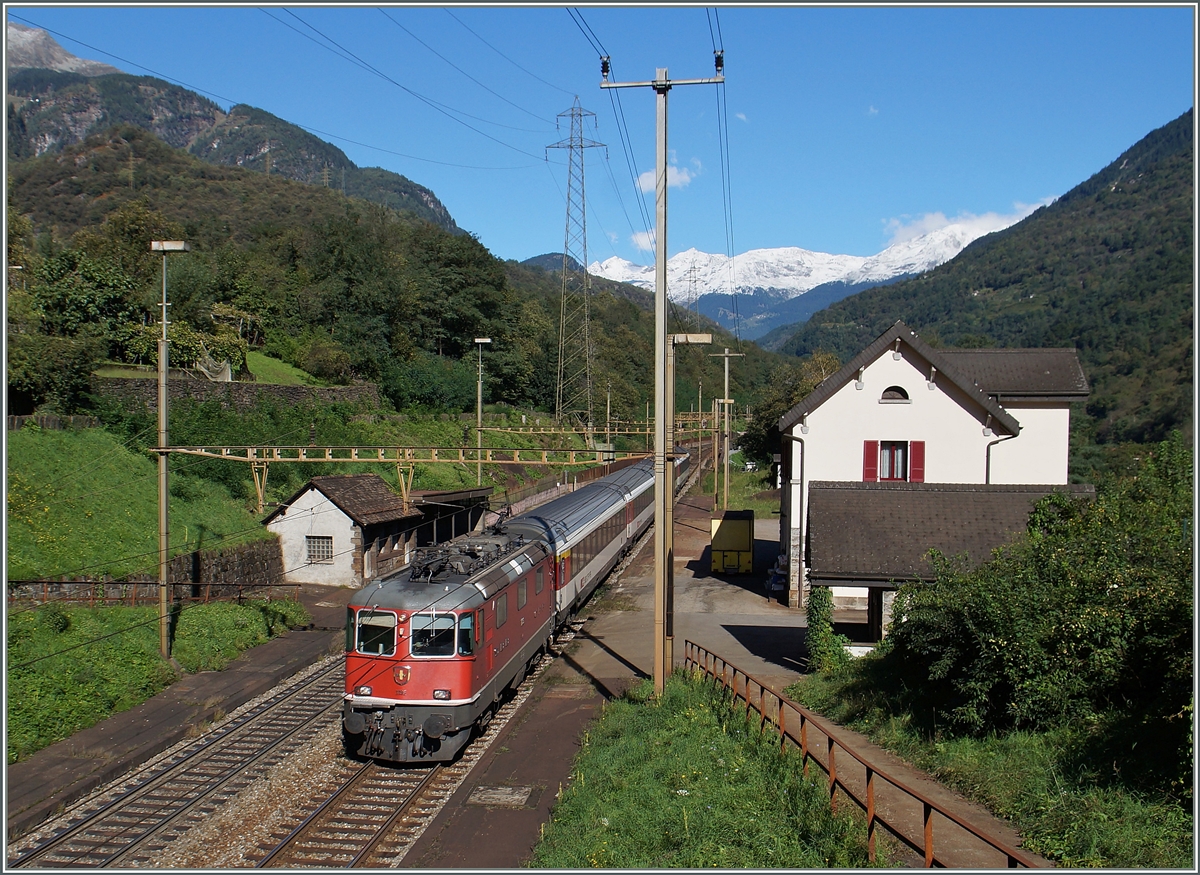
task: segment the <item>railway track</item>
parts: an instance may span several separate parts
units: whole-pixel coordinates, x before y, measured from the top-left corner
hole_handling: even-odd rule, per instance
[[[47,836],[21,841],[9,852],[8,867],[64,868],[135,867],[147,864],[158,852],[265,774],[271,768],[309,742],[322,727],[339,716],[344,680],[342,662],[333,660],[316,671],[287,684],[200,739],[174,751],[123,779],[118,785],[75,806],[60,819]]]
[[[341,786],[324,800],[313,800],[314,810],[271,848],[260,848],[261,856],[254,861],[257,868],[377,868],[398,866],[401,860],[490,748],[493,742],[533,691],[533,682],[554,659],[547,654],[519,687],[515,695],[502,703],[485,730],[451,763],[416,768],[370,762],[358,765]],[[562,640],[573,636],[574,627]]]

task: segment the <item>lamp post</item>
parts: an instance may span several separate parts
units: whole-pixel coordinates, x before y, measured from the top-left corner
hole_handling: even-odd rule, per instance
[[[161,252],[163,256],[162,327],[162,335],[158,343],[158,432],[159,476],[159,576],[160,598],[160,652],[164,659],[170,659],[169,620],[169,503],[168,480],[168,386],[167,379],[169,364],[167,302],[167,261],[169,252],[190,252],[190,244],[182,241],[151,241],[151,252]]]
[[[482,349],[484,344],[491,344],[492,340],[488,337],[476,337],[474,341],[478,348],[478,374],[477,397],[477,426],[476,430],[477,440],[477,486],[481,486],[482,444],[481,432],[482,418]]]
[[[667,343],[666,394],[665,405],[667,413],[666,444],[668,449],[665,477],[667,500],[663,506],[664,516],[661,527],[672,534],[670,543],[673,547],[675,472],[675,346],[681,344],[712,344],[712,333],[669,334]],[[663,659],[665,674],[669,675],[673,666],[673,563],[665,568],[664,603]]]

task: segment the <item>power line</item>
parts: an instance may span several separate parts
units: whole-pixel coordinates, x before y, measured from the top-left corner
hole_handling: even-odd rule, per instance
[[[529,115],[538,120],[550,124],[549,120],[542,117],[533,112],[522,107],[506,98],[475,78],[438,52],[398,22],[381,7],[379,11],[395,25],[447,64],[482,88],[511,106]]]
[[[81,41],[77,39],[38,24],[6,10],[9,19],[20,21],[85,47],[92,51],[99,52],[122,62],[146,71],[164,80],[178,84],[203,94],[209,95],[232,105],[238,102],[225,97],[189,84],[178,79],[157,72],[152,69]]]
[[[405,86],[360,58],[312,25],[302,19],[290,10],[285,9],[286,12],[356,61],[358,65],[377,75],[451,120],[504,147],[533,158],[539,157],[482,131],[453,114],[456,113],[475,120],[504,127],[509,127],[504,125],[476,117],[433,100]]]
[[[511,64],[535,79],[550,87],[562,92],[573,97],[573,92],[545,80],[533,73],[510,58],[498,49],[493,46],[456,16],[447,8],[443,8],[446,13],[494,52]]]

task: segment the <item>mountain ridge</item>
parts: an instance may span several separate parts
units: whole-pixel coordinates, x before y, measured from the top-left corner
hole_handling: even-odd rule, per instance
[[[433,191],[401,175],[376,167],[358,167],[342,150],[299,127],[264,110],[238,103],[225,112],[218,104],[189,89],[149,76],[138,76],[69,55],[46,34],[44,38],[30,37],[22,26],[9,22],[7,40],[43,46],[43,52],[8,53],[7,157],[11,163],[55,153],[120,124],[131,124],[150,132],[170,146],[185,149],[210,164],[242,167],[313,185],[344,190],[345,194],[411,213],[456,234],[465,234]],[[58,67],[24,66],[55,62]],[[52,43],[57,52],[44,48]]]

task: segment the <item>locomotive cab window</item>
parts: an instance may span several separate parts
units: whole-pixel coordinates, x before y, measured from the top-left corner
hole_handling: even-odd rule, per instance
[[[356,651],[360,653],[381,656],[392,656],[395,651],[396,630],[397,620],[395,614],[367,609],[358,611]]]
[[[473,633],[473,615],[469,613],[460,616],[458,627],[458,654],[461,656],[469,656],[473,654],[473,647],[476,637]]]
[[[411,654],[415,657],[453,656],[455,651],[455,614],[413,614],[411,629]]]

